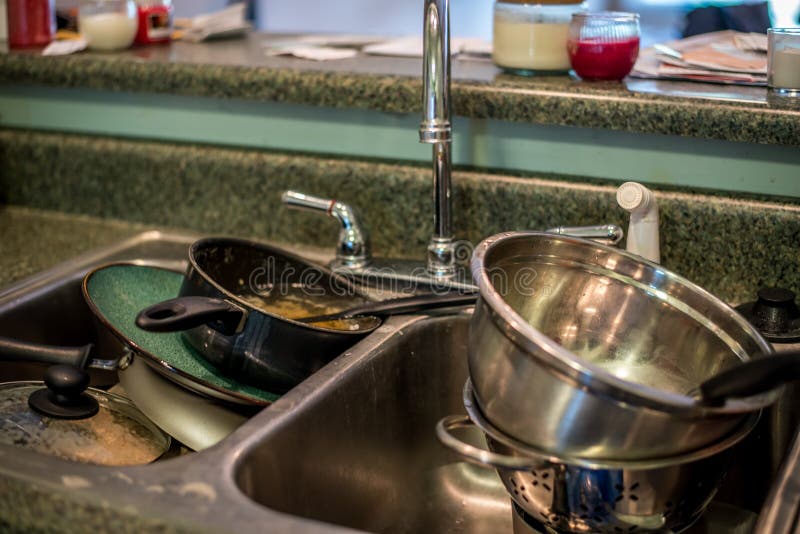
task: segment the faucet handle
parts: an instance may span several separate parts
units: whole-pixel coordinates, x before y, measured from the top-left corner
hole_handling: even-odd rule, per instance
[[[613,224],[602,224],[604,225],[586,226],[561,226],[545,230],[548,232],[560,235],[598,240],[610,245],[616,245],[624,238],[624,232],[620,226]]]
[[[370,263],[370,244],[369,235],[360,223],[355,210],[348,205],[335,199],[327,199],[289,190],[283,193],[282,202],[290,208],[324,214],[338,220],[341,226],[336,252],[336,259],[333,266],[354,269],[364,267]]]
[[[308,211],[322,212],[328,214],[332,208],[336,201],[333,199],[327,199],[306,194],[290,190],[286,190],[282,196],[282,202],[286,205],[291,208]]]

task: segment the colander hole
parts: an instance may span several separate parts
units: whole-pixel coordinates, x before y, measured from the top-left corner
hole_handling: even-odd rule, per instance
[[[511,484],[515,487],[517,486],[516,480],[513,478],[510,479]]]
[[[624,532],[624,529],[618,526],[615,526],[614,529],[615,532]]]
[[[619,492],[625,491],[624,490],[624,486],[620,484],[615,484],[614,488]]]
[[[546,484],[542,484],[543,488],[547,491],[550,492],[551,490],[551,488]]]
[[[587,514],[583,514],[579,516],[579,519],[584,520],[588,519],[589,516]]]
[[[602,513],[604,510],[605,509],[601,506],[599,505],[594,508],[594,512],[595,514]]]
[[[531,482],[534,487],[538,486],[539,482],[535,480]]]
[[[630,500],[634,501],[638,501],[638,497],[636,495],[632,494],[629,496]]]
[[[620,501],[623,500],[624,496],[622,495],[618,495],[615,500],[615,503]]]
[[[581,511],[588,512],[589,510],[589,508],[584,504],[580,504],[579,507]]]
[[[520,491],[525,491],[525,489],[524,485],[519,487]]]
[[[633,484],[632,484],[629,489],[630,491],[634,491],[635,490],[639,487],[639,483],[637,482]],[[634,527],[635,529],[635,524]]]
[[[547,479],[549,477],[549,473],[546,472],[542,474],[542,478],[545,479]]]
[[[629,527],[628,532],[634,532],[637,528],[637,526],[635,525],[633,525]]]
[[[522,494],[521,496],[523,500],[527,503],[529,502],[529,501],[525,495],[526,494]]]

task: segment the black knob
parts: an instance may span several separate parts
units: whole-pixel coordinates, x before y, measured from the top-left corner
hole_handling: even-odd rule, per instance
[[[56,365],[48,368],[45,373],[44,382],[47,387],[36,391],[29,396],[28,403],[31,408],[47,416],[64,419],[81,419],[93,416],[99,411],[99,405],[96,399],[84,392],[88,386],[90,381],[88,374],[81,369],[72,366],[62,365]]]
[[[795,295],[791,290],[780,288],[763,288],[758,291],[758,299],[753,306],[751,321],[761,331],[768,334],[782,334],[793,330],[792,322],[800,317],[800,311],[795,302]]]
[[[45,373],[44,380],[45,385],[59,398],[67,402],[81,395],[89,385],[90,380],[87,373],[73,366],[61,365],[56,365],[48,368]]]
[[[783,288],[762,288],[757,292],[758,300],[760,303],[778,306],[790,306],[794,304],[795,298],[795,294],[793,291]]]

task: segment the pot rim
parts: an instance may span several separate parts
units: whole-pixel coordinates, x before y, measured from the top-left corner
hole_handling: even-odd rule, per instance
[[[287,258],[311,268],[317,269],[325,275],[343,284],[356,295],[369,303],[370,299],[365,295],[351,282],[345,277],[321,265],[312,262],[300,256],[279,248],[255,241],[241,238],[221,236],[213,236],[201,238],[193,242],[189,248],[188,261],[191,268],[196,270],[203,280],[238,305],[246,309],[250,313],[257,313],[313,331],[345,336],[362,337],[372,332],[382,324],[381,320],[374,316],[369,316],[375,320],[370,327],[357,330],[348,330],[328,328],[316,326],[312,323],[305,323],[266,311],[256,307],[239,297],[221,285],[207,272],[198,265],[195,255],[200,248],[223,244],[234,244],[262,250],[270,254]]]
[[[621,460],[558,455],[532,446],[520,441],[497,429],[482,413],[475,397],[471,379],[467,378],[462,393],[462,400],[468,416],[475,426],[494,440],[529,458],[555,464],[567,465],[590,469],[629,470],[650,470],[677,466],[705,459],[726,451],[739,443],[753,431],[761,418],[761,410],[752,411],[734,430],[708,445],[675,455],[632,460]]]
[[[645,407],[664,412],[678,413],[699,417],[748,413],[768,406],[774,402],[780,394],[782,388],[740,399],[730,399],[722,406],[704,406],[691,396],[662,390],[625,380],[594,364],[586,361],[537,330],[520,316],[502,297],[494,288],[485,268],[486,257],[492,249],[510,241],[533,238],[540,238],[580,246],[590,246],[644,265],[665,279],[680,285],[727,314],[761,349],[764,354],[774,354],[773,348],[744,317],[731,307],[701,287],[659,265],[633,254],[586,239],[534,231],[515,231],[490,236],[479,243],[474,252],[471,262],[472,276],[479,289],[480,297],[488,306],[491,318],[501,329],[505,336],[542,364],[559,374],[559,379],[566,379],[594,394],[603,395],[622,403]],[[750,360],[750,354],[737,354],[742,362]],[[626,275],[626,280],[636,280]]]

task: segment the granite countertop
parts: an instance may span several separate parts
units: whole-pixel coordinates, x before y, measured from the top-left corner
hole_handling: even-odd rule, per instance
[[[143,47],[110,54],[85,52],[67,57],[43,57],[38,50],[0,54],[0,83],[33,84],[59,87],[172,94],[205,97],[247,99],[343,108],[367,109],[395,113],[417,112],[420,108],[421,59],[360,55],[351,59],[321,62],[284,57],[267,57],[264,52],[266,45],[288,37],[253,33],[244,39],[198,44],[176,42],[166,46]],[[472,118],[573,126],[800,147],[800,110],[781,109],[768,102],[766,88],[629,79],[622,82],[588,83],[566,76],[524,78],[504,73],[486,60],[455,60],[452,65],[454,114]]]
[[[53,266],[68,259],[95,248],[117,242],[148,229],[144,225],[77,215],[72,215],[12,206],[0,206],[0,290],[21,279]]]

